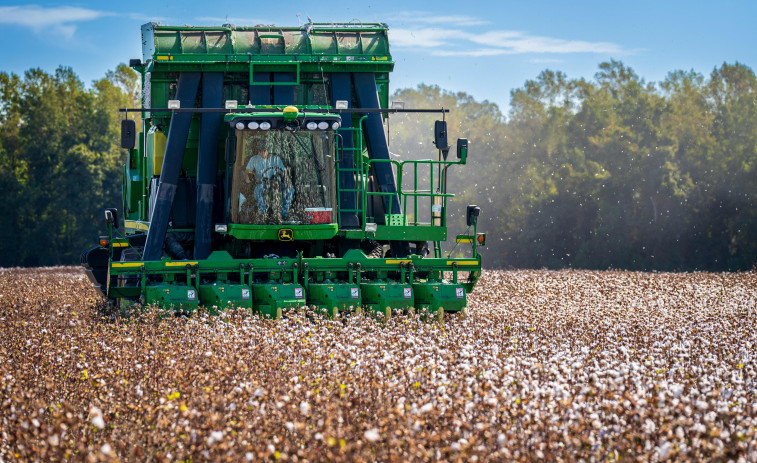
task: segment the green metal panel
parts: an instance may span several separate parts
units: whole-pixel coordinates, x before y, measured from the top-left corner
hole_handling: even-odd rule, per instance
[[[162,307],[172,308],[176,310],[196,310],[199,304],[197,292],[193,286],[178,284],[163,283],[147,286],[144,293],[147,303],[156,303]]]
[[[326,309],[329,315],[333,315],[333,310],[344,311],[352,311],[358,309],[361,305],[360,290],[360,286],[355,284],[329,283],[310,283],[307,288],[307,301],[308,305],[314,305],[319,309]]]
[[[183,27],[163,26],[153,23],[142,25],[143,55],[142,62],[148,64],[148,70],[154,70],[166,65],[181,63],[266,61],[272,57],[279,62],[284,56],[287,60],[316,63],[328,66],[337,61],[347,73],[362,65],[368,63],[387,72],[394,66],[390,56],[387,32],[389,28],[384,24],[314,24],[301,27],[279,27],[271,26],[237,27],[228,26],[214,27]]]
[[[435,311],[441,308],[446,311],[461,311],[466,305],[466,292],[462,285],[438,282],[431,283],[417,283],[413,284],[413,288],[415,295],[416,308],[426,308],[431,311]]]
[[[365,232],[362,230],[340,230],[339,234],[351,239],[362,239],[367,238],[379,240],[397,240],[420,241],[446,241],[447,237],[447,227],[435,226],[436,227],[424,226],[394,226],[378,225],[376,232]]]
[[[253,291],[254,311],[264,317],[277,318],[283,310],[295,308],[305,305],[305,301],[304,288],[298,284],[288,284],[269,283],[265,284],[252,284]]]
[[[316,74],[336,72],[370,72],[377,73],[377,81],[380,98],[386,95],[385,87],[388,82],[385,74],[382,80],[381,75],[391,71],[392,62],[378,60],[350,61],[345,57],[302,57],[286,59],[283,57],[276,56],[256,59],[256,71],[278,71],[283,62],[299,63],[301,74]],[[186,71],[225,72],[229,74],[243,73],[246,77],[249,71],[250,57],[238,60],[231,56],[225,62],[226,56],[204,56],[202,61],[196,58],[186,59],[176,59],[169,61],[154,61],[146,65],[145,70],[155,76]],[[166,107],[154,104],[153,107]],[[307,79],[301,78],[302,82]]]
[[[379,313],[385,313],[386,309],[395,310],[407,310],[414,307],[413,288],[410,284],[402,284],[390,281],[379,281],[375,282],[363,282],[360,286],[362,294],[363,305],[367,310]]]
[[[126,201],[126,205],[125,210],[126,214],[137,211],[139,202],[142,198],[144,187],[143,177],[138,169],[130,169],[125,166],[124,171],[125,189],[123,193]]]
[[[292,241],[313,240],[317,240],[330,239],[337,235],[338,229],[337,224],[301,225],[256,225],[228,224],[228,235],[232,236],[238,239],[265,240],[279,240],[279,234],[280,230],[291,230]]]
[[[201,304],[211,310],[214,306],[221,310],[233,307],[252,309],[252,303],[251,290],[249,286],[240,284],[233,284],[213,283],[215,284],[200,285],[199,293]]]

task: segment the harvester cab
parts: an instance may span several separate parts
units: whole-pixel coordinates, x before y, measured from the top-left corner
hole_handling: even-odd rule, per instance
[[[447,202],[453,195],[445,188],[449,167],[466,164],[468,142],[458,139],[456,160],[448,160],[449,145],[444,109],[388,108],[388,75],[394,66],[389,52],[386,24],[310,24],[303,28],[251,27],[170,27],[152,23],[142,26],[143,57],[129,63],[142,74],[143,107],[123,109],[122,145],[129,153],[123,176],[123,230],[119,227],[118,210],[106,211],[107,236],[82,254],[82,263],[96,288],[113,303],[143,303],[188,312],[202,305],[212,310],[243,306],[263,316],[277,317],[290,308],[310,306],[336,317],[340,312],[371,311],[389,316],[393,310],[460,313],[482,270],[478,247],[485,244],[485,234],[476,232],[477,207],[466,215],[469,233],[457,235],[456,242],[472,244],[469,257],[444,255],[441,244],[447,240]],[[395,112],[438,112],[442,118],[433,127],[438,159],[399,161],[389,156],[384,120]],[[137,131],[133,114],[141,115],[142,131]]]
[[[328,224],[333,223],[333,212],[336,207],[336,135],[341,123],[340,115],[313,113],[300,114],[295,106],[287,106],[280,115],[255,113],[231,114],[224,117],[230,126],[228,142],[235,149],[229,159],[230,173],[230,203],[227,212],[227,222],[236,225],[295,225]]]

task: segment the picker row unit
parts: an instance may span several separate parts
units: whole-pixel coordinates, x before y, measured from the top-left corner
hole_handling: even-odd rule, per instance
[[[143,107],[123,110],[122,146],[129,151],[123,174],[123,226],[116,208],[106,210],[107,233],[97,245],[83,252],[80,260],[94,286],[114,305],[150,304],[185,312],[204,306],[214,311],[239,306],[269,317],[279,317],[286,309],[307,306],[335,315],[341,312],[427,311],[437,313],[462,311],[481,271],[481,257],[476,248],[485,244],[485,234],[476,232],[479,207],[467,206],[467,233],[456,236],[456,246],[470,244],[469,257],[444,255],[442,244],[447,241],[448,168],[466,163],[468,142],[458,138],[456,158],[450,159],[444,110],[388,108],[388,74],[394,66],[389,51],[386,24],[309,24],[299,28],[255,27],[169,27],[152,23],[142,26],[143,57],[129,63],[142,74]],[[401,160],[390,158],[384,124],[390,114],[439,112],[442,119],[434,123],[435,159]]]

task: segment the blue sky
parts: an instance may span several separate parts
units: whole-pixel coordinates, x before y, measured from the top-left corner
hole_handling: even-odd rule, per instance
[[[20,74],[35,66],[51,72],[60,65],[70,66],[88,84],[121,62],[141,56],[140,25],[151,20],[171,25],[219,25],[225,22],[241,25],[270,24],[289,26],[307,22],[309,16],[315,22],[384,22],[389,24],[391,51],[396,64],[391,79],[391,90],[427,83],[454,91],[465,91],[479,100],[491,100],[507,111],[510,91],[548,68],[565,72],[570,78],[593,77],[599,63],[612,58],[623,61],[648,81],[661,81],[673,69],[695,70],[706,75],[722,63],[738,61],[754,69],[757,64],[757,1],[638,1],[628,2],[592,1],[448,1],[421,2],[389,0],[354,2],[292,1],[185,1],[67,2],[24,3],[0,0],[1,71]]]

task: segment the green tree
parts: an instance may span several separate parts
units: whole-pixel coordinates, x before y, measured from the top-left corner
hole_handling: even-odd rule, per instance
[[[450,227],[448,236],[452,238],[465,230],[465,211],[467,205],[475,203],[482,207],[481,226],[495,233],[501,226],[500,216],[504,205],[497,199],[509,197],[499,189],[507,186],[507,179],[501,178],[506,160],[503,155],[502,147],[506,144],[504,129],[504,118],[497,105],[487,101],[479,102],[464,92],[454,93],[442,90],[437,86],[420,85],[414,89],[401,89],[393,94],[392,100],[405,102],[405,108],[443,108],[451,110],[444,117],[448,125],[448,140],[451,147],[449,155],[454,160],[457,138],[467,138],[469,142],[469,154],[467,166],[461,167],[453,166],[448,171],[447,191],[456,195],[448,203],[447,215]],[[400,113],[389,116],[388,126],[389,130],[390,152],[400,160],[438,159],[438,151],[433,144],[434,121],[441,119],[441,114]],[[431,174],[427,171],[419,170],[419,189],[436,189],[436,181],[432,187],[429,183]],[[429,201],[421,199],[419,205],[421,219],[428,221],[430,217]],[[413,169],[407,166],[404,175],[404,188],[412,188]],[[494,249],[501,249],[501,242],[497,239],[489,241]],[[433,173],[435,181],[440,177],[436,168]],[[449,252],[454,243],[449,245]]]
[[[461,214],[465,204],[478,203],[484,206],[483,228],[491,234],[485,262],[494,266],[611,268],[675,270],[730,270],[751,268],[757,260],[757,214],[754,202],[757,178],[754,174],[757,145],[757,113],[755,75],[750,69],[738,63],[715,69],[708,80],[693,71],[673,71],[659,84],[646,82],[620,61],[601,63],[594,80],[568,79],[562,72],[546,70],[511,93],[511,106],[505,121],[496,106],[473,101],[469,96],[426,86],[398,91],[394,98],[411,102],[408,107],[450,107],[450,133],[467,133],[472,141],[470,167],[456,170],[450,180],[457,196],[455,213]],[[393,149],[404,156],[418,146],[433,154],[430,143],[433,115],[414,123],[407,119],[391,126]]]
[[[753,71],[740,63],[724,64],[718,69],[713,70],[710,77],[707,95],[713,116],[712,135],[715,140],[712,152],[707,160],[712,178],[704,208],[710,221],[705,226],[706,233],[717,238],[716,254],[710,258],[718,269],[744,269],[757,264],[757,243],[754,238],[757,234],[757,202],[754,197],[757,192],[757,179],[754,171],[757,160],[757,79]]]
[[[123,161],[118,145],[118,106],[126,106],[135,94],[126,92],[121,85],[130,74],[121,67],[96,83],[92,89],[87,89],[70,68],[60,67],[52,75],[38,69],[28,70],[22,78],[0,72],[0,126],[0,183],[4,190],[3,215],[13,220],[2,227],[0,246],[0,265],[22,265],[27,266],[73,264],[81,250],[91,244],[100,231],[104,204],[120,205],[120,165]]]

